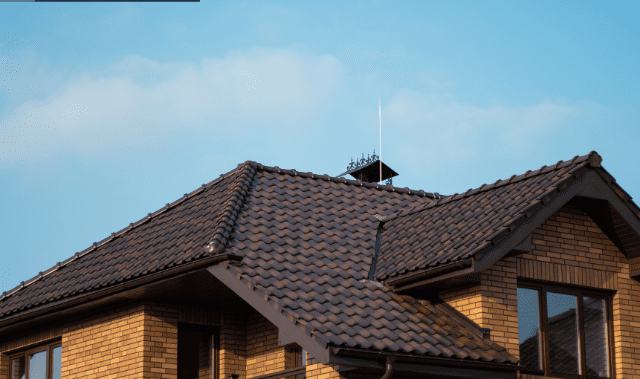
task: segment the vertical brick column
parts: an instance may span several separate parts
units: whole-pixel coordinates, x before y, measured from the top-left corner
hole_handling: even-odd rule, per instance
[[[247,375],[246,370],[246,316],[239,312],[229,311],[225,310],[223,313],[223,325],[220,329],[219,359],[220,365],[220,378],[224,379],[230,374],[235,374],[239,375],[239,379],[246,379]]]
[[[627,378],[633,378],[640,377],[640,283],[628,277],[628,264],[621,271],[621,275],[618,278],[618,291],[615,295],[613,301],[613,327],[614,337],[616,341],[615,348],[616,368],[618,377]]]
[[[481,310],[478,323],[482,327],[491,329],[491,339],[504,347],[512,354],[519,358],[519,337],[518,330],[517,297],[516,258],[510,257],[497,262],[494,266],[482,272],[481,277],[480,293],[482,297]]]
[[[10,378],[9,373],[10,375],[10,361],[8,356],[0,353],[0,379],[8,379]]]
[[[177,355],[178,333],[178,310],[174,307],[149,303],[144,305],[144,317],[143,321],[144,329],[144,336],[142,356],[143,362],[143,376],[145,379],[150,378],[162,378],[173,379],[177,378]]]

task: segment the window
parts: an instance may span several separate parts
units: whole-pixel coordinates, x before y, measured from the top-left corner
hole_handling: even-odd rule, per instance
[[[217,379],[217,369],[218,365],[217,356],[217,330],[211,327],[185,324],[179,324],[178,329],[178,379]]]
[[[520,353],[521,364],[525,371],[541,375],[571,378],[594,378],[611,377],[611,342],[609,298],[606,294],[577,289],[531,283],[519,283],[517,291],[518,303],[518,318]]]
[[[295,344],[294,346],[288,346],[285,350],[285,370],[291,370],[295,369],[304,368],[307,364],[307,355],[305,350]],[[284,379],[306,379],[306,372],[302,372],[298,374],[285,377]]]
[[[10,379],[61,379],[61,366],[62,348],[59,342],[52,344],[46,345],[24,351],[19,354],[11,355],[11,366]]]

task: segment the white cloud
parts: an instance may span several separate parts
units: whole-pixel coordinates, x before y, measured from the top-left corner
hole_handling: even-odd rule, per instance
[[[411,91],[404,91],[394,98],[383,111],[387,123],[401,134],[397,149],[406,164],[411,165],[411,162],[429,162],[430,167],[439,162],[455,163],[469,160],[475,157],[480,149],[516,151],[528,150],[535,145],[531,142],[549,133],[555,128],[564,126],[567,119],[583,114],[582,107],[549,101],[531,105],[510,107],[502,105],[494,105],[483,107],[457,101],[453,96],[435,95],[427,96]],[[491,141],[491,145],[487,147],[487,141]]]
[[[130,56],[110,66],[108,74],[101,77],[87,73],[72,78],[44,100],[26,102],[16,108],[15,113],[0,120],[0,125],[8,127],[25,126],[19,131],[22,140],[32,142],[31,147],[7,154],[0,154],[0,163],[21,154],[63,149],[88,157],[152,141],[159,136],[170,133],[208,130],[206,134],[222,139],[233,139],[254,129],[267,127],[278,128],[277,133],[300,132],[301,121],[312,119],[324,109],[341,83],[341,68],[339,62],[330,55],[316,55],[284,50],[253,49],[232,54],[222,59],[208,58],[197,63],[181,62],[161,63],[138,56]],[[24,124],[25,118],[34,117],[46,121],[46,127]],[[233,129],[242,123],[242,132]]]

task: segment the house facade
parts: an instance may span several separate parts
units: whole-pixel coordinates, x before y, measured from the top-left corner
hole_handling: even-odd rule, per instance
[[[602,158],[594,152],[459,194],[448,196],[247,163],[32,278],[0,296],[0,379],[27,378],[209,378],[213,379],[448,378],[640,378],[640,210],[601,165]]]

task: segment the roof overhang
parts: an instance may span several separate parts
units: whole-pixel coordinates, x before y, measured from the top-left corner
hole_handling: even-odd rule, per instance
[[[270,298],[264,290],[260,289],[251,281],[247,278],[242,278],[241,273],[229,264],[213,265],[207,269],[210,273],[233,291],[257,311],[277,327],[279,331],[279,345],[287,345],[295,342],[310,353],[309,354],[323,364],[329,364],[329,359],[328,344],[322,338],[300,323],[296,317],[285,309],[277,302]]]
[[[319,335],[309,328],[264,291],[253,283],[249,278],[245,277],[235,268],[230,264],[224,263],[207,268],[209,272],[233,291],[278,328],[279,332],[278,338],[280,346],[296,343],[304,349],[321,364],[346,366],[361,370],[371,370],[376,371],[385,369],[385,358],[390,355],[397,359],[394,365],[394,371],[410,374],[423,375],[427,374],[437,378],[466,377],[470,378],[515,379],[518,366],[511,364],[492,363],[458,359],[433,358],[393,352],[374,351],[365,349],[339,348],[332,346]]]
[[[557,186],[557,190],[523,211],[523,216],[506,226],[489,238],[489,244],[469,258],[472,263],[463,265],[452,263],[407,274],[384,281],[398,292],[419,288],[448,286],[454,283],[462,283],[479,279],[476,274],[492,266],[501,259],[507,256],[531,251],[531,233],[563,206],[573,199],[584,205],[588,214],[617,246],[629,260],[630,277],[637,279],[640,275],[640,209],[631,201],[631,197],[618,186],[612,176],[600,167],[593,169],[585,167]]]
[[[151,286],[160,285],[165,282],[171,281],[183,276],[188,275],[214,264],[225,261],[237,261],[244,258],[234,254],[224,253],[175,267],[116,285],[105,289],[70,298],[59,300],[53,304],[39,307],[0,320],[0,336],[34,326],[52,322],[67,317],[73,313],[82,312],[122,301],[127,301],[131,298],[137,298],[133,294]]]

